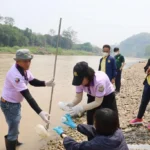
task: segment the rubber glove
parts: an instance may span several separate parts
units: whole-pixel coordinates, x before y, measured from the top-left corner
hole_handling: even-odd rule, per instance
[[[78,127],[77,126],[72,119],[70,115],[71,114],[67,114],[64,116],[66,119],[65,123],[64,121],[63,123],[68,126],[74,129],[74,128]]]
[[[60,108],[61,109],[65,111],[69,111],[70,107],[69,105],[68,107],[68,103],[60,102],[58,104]]]
[[[71,116],[81,116],[84,111],[83,107],[81,106],[77,106],[70,108],[68,112]]]
[[[54,79],[53,79],[49,81],[44,82],[46,83],[44,84],[48,87],[56,86],[55,85]]]
[[[50,114],[46,113],[48,112],[42,111],[41,111],[39,115],[46,123],[49,123],[48,117],[50,117]]]
[[[59,126],[52,129],[57,133],[57,134],[62,135],[64,132],[62,127]]]

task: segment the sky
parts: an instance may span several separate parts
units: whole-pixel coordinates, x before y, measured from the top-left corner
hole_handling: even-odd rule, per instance
[[[22,29],[29,28],[34,32],[44,34],[48,33],[50,29],[58,30],[58,25],[60,16],[62,19],[62,27],[61,31],[70,27],[78,32],[77,37],[80,43],[85,42],[90,42],[94,45],[101,46],[105,44],[119,44],[123,40],[135,34],[142,32],[150,32],[150,0],[0,0],[0,15],[7,16],[11,17],[15,19],[15,26],[16,26]]]

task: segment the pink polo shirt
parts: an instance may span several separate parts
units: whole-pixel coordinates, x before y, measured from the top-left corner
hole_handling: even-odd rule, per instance
[[[114,92],[114,88],[108,77],[105,73],[101,71],[97,71],[95,74],[93,82],[91,83],[89,87],[83,86],[81,85],[76,87],[76,92],[79,93],[83,92],[83,91],[87,93],[92,96],[101,98],[102,97],[106,96]]]
[[[15,63],[10,69],[7,74],[6,77],[4,84],[4,86],[2,94],[2,98],[9,102],[16,103],[22,102],[23,98],[23,97],[20,92],[21,91],[28,89],[27,85],[29,81],[33,80],[34,78],[32,74],[29,70],[25,71],[27,72],[27,78],[29,79],[25,80],[25,77],[21,75],[21,74],[18,69],[17,70]]]

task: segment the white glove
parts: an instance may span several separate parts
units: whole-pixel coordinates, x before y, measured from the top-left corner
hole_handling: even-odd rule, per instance
[[[78,106],[73,107],[69,109],[68,113],[72,116],[79,116],[80,117],[84,111],[83,107],[78,105]]]
[[[47,123],[49,123],[48,117],[51,117],[49,116],[51,115],[46,112],[42,111],[42,113],[41,111],[39,115],[43,120],[44,121]]]
[[[45,82],[45,85],[49,87],[55,86],[55,83],[53,78],[52,80],[48,81]]]
[[[58,104],[60,108],[61,109],[65,111],[69,111],[70,107],[68,104],[70,103],[59,102]]]

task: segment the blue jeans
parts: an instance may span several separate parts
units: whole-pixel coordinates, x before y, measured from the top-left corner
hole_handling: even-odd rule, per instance
[[[11,141],[14,141],[18,139],[19,131],[19,126],[21,118],[21,105],[22,104],[18,103],[2,102],[0,99],[0,102],[1,108],[4,114],[6,121],[8,125],[8,130],[7,139]]]

